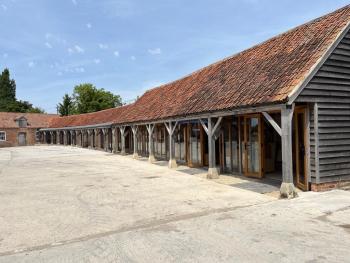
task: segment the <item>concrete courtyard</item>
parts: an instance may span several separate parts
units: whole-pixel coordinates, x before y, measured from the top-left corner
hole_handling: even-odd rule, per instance
[[[55,146],[36,146],[30,147],[0,149],[0,262],[350,262],[350,192],[336,191],[321,193],[301,193],[299,198],[291,200],[278,200],[275,196],[276,187],[264,185],[255,181],[227,177],[214,181],[205,180],[201,171],[181,167],[177,170],[170,170],[161,162],[151,165],[145,160],[134,160],[130,157],[71,147]],[[237,183],[229,184],[230,179]]]

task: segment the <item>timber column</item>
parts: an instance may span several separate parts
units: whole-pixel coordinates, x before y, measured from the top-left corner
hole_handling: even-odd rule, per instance
[[[216,166],[215,146],[214,131],[213,130],[212,123],[212,119],[210,118],[208,118],[208,143],[209,167],[208,171],[207,178],[212,179],[219,178],[219,174],[220,174],[219,170]]]
[[[148,124],[150,125],[146,125],[146,126],[148,133],[148,137],[149,141],[148,146],[149,156],[148,160],[150,163],[154,163],[156,160],[154,154],[154,150],[153,133],[155,125],[153,124]]]
[[[109,152],[109,129],[107,128],[105,129],[103,129],[104,139],[104,150],[107,152]]]
[[[54,142],[54,135],[52,131],[50,133],[50,137],[51,139],[50,144],[53,144]]]
[[[118,149],[118,130],[117,130],[118,128],[116,127],[114,128],[112,128],[112,151],[113,153],[117,153]]]
[[[88,132],[88,149],[92,149],[93,148],[92,137],[92,130],[89,129],[87,132]]]
[[[292,141],[292,122],[294,107],[294,105],[285,105],[281,110],[281,130],[282,134],[281,138],[282,142],[282,177],[283,181],[280,190],[280,198],[286,198],[290,199],[298,196],[293,183],[293,174]]]
[[[121,155],[126,155],[125,144],[125,138],[127,135],[125,131],[126,126],[122,126],[120,127],[121,139]]]
[[[67,145],[67,131],[63,131],[63,144],[66,145]]]
[[[98,130],[96,129],[94,129],[93,134],[94,140],[93,147],[94,149],[98,148],[98,141],[99,143],[98,136]]]
[[[139,158],[138,151],[138,139],[137,141],[138,126],[136,125],[134,125],[130,128],[132,128],[133,136],[133,157],[134,159],[138,159]]]
[[[217,121],[214,126],[213,120],[210,116],[208,119],[208,123],[207,127],[205,124],[201,119],[200,121],[202,125],[203,129],[204,129],[208,136],[208,157],[209,167],[207,177],[209,179],[215,179],[219,178],[220,170],[216,165],[215,149],[216,133],[222,120],[222,117],[219,117]]]
[[[169,136],[169,162],[168,167],[171,168],[177,168],[177,164],[175,156],[175,141],[174,134],[177,124],[177,122],[173,125],[172,121],[167,124],[168,123],[164,123],[168,132]]]

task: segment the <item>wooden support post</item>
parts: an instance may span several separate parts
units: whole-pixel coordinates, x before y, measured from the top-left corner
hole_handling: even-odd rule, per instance
[[[72,130],[71,133],[72,138],[71,142],[72,146],[75,146],[75,130]]]
[[[125,132],[126,126],[122,126],[118,129],[120,129],[121,137],[121,155],[126,155],[125,142],[126,133]]]
[[[280,194],[281,198],[288,198],[288,199],[292,198],[297,197],[297,194],[293,182],[293,169],[292,146],[292,121],[294,109],[294,104],[292,105],[288,105],[284,106],[281,110],[281,129],[282,137],[281,135],[282,145],[282,177],[283,181],[280,190]]]
[[[138,146],[137,140],[138,126],[136,125],[134,125],[130,128],[132,128],[133,136],[133,157],[134,159],[138,159],[139,158],[137,146]]]
[[[73,143],[73,132],[74,131],[70,130],[70,144],[72,147]]]
[[[102,129],[103,134],[104,148],[103,146],[104,150],[104,151],[108,152],[109,151],[109,147],[108,134],[108,128],[104,128],[106,129]]]
[[[117,153],[118,141],[117,134],[118,136],[117,129],[118,128],[112,128],[112,151],[113,153]]]
[[[98,148],[99,142],[98,131],[99,130],[95,129],[93,131],[93,149],[94,149]]]
[[[80,145],[83,149],[84,145],[84,136],[85,130],[81,130],[80,141]]]
[[[174,132],[178,123],[177,121],[173,126],[173,123],[171,122],[167,123],[164,123],[169,135],[169,163],[168,167],[171,168],[177,168],[177,165],[175,155],[175,143]]]
[[[154,154],[154,150],[153,133],[155,125],[153,124],[149,124],[145,126],[147,127],[149,141],[148,146],[149,157],[148,160],[150,163],[154,163],[156,160]]]
[[[214,179],[219,178],[220,172],[220,168],[216,167],[215,148],[215,141],[217,138],[216,133],[220,124],[222,120],[221,116],[217,121],[213,127],[213,122],[211,117],[209,117],[208,120],[208,126],[206,126],[204,122],[201,119],[200,121],[204,129],[208,136],[208,157],[209,167],[207,177],[209,179]]]
[[[92,130],[88,129],[90,130],[87,130],[88,144],[88,149],[92,149],[93,148],[92,145]]]
[[[63,131],[63,144],[66,145],[67,145],[67,131]]]
[[[50,144],[53,144],[53,132],[49,132],[50,136]]]

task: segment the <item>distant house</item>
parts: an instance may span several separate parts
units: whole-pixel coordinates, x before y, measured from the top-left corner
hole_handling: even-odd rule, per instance
[[[40,140],[38,131],[40,128],[44,128],[48,127],[51,119],[57,116],[53,114],[24,113],[18,113],[0,112],[0,147],[18,146],[33,145]]]

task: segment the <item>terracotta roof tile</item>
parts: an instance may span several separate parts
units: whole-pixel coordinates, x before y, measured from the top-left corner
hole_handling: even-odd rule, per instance
[[[125,123],[154,120],[199,113],[230,109],[241,107],[262,105],[285,102],[292,91],[307,75],[311,69],[326,52],[350,21],[350,5],[334,12],[288,31],[251,48],[195,72],[183,78],[148,91],[134,103],[130,105],[94,113],[60,118],[52,122],[52,127],[58,127],[96,124],[106,122]]]
[[[20,113],[4,112],[0,112],[0,129],[3,128],[18,128],[18,124],[16,123],[16,119],[23,117],[27,118],[28,127],[31,128],[44,128],[48,127],[51,120],[56,119],[57,119],[58,115],[53,114],[49,114],[27,113]]]

